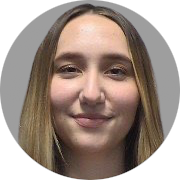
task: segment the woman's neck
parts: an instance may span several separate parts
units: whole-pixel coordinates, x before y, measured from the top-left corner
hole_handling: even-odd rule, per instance
[[[106,178],[118,175],[123,173],[124,171],[124,146],[122,145],[118,147],[105,152],[87,153],[80,152],[76,153],[75,152],[71,153],[69,152],[71,151],[64,151],[66,152],[65,159],[66,159],[68,164],[65,168],[65,175],[69,177],[81,179],[99,179]]]

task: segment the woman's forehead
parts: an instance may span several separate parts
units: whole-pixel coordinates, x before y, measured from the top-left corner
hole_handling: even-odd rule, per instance
[[[103,50],[104,51],[117,51],[119,50],[127,56],[128,56],[128,48],[126,38],[123,32],[119,26],[113,21],[105,17],[100,15],[87,14],[78,17],[70,21],[64,28],[60,36],[57,51],[62,51],[66,50],[68,51],[75,50],[90,51],[92,50],[94,54],[98,49],[98,52]]]

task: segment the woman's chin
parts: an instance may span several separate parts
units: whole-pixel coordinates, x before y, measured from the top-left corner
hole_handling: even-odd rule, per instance
[[[75,142],[74,140],[71,144],[71,150],[72,148],[74,152],[75,151],[85,154],[90,153],[96,153],[101,152],[105,150],[107,150],[108,146],[108,141],[106,141],[102,139],[89,139],[79,138],[79,139],[77,138]]]

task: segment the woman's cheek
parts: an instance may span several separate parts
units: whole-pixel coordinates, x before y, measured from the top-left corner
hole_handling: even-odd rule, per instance
[[[115,112],[120,115],[125,117],[123,118],[125,119],[130,118],[128,119],[133,120],[137,110],[137,107],[139,103],[140,98],[137,87],[135,83],[131,83],[126,86],[125,85],[116,90],[116,92],[114,91],[115,92],[110,94],[112,94],[111,98],[112,106]]]
[[[61,110],[67,107],[71,104],[72,104],[73,99],[75,94],[75,87],[72,86],[71,83],[68,83],[64,81],[59,80],[61,79],[54,78],[52,81],[50,94],[51,102],[52,105],[54,107],[52,108],[61,109]]]
[[[132,105],[136,104],[139,99],[140,96],[139,95],[138,89],[136,84],[133,79],[129,82],[120,84],[121,85],[117,86],[116,87],[111,89],[112,92],[111,93],[113,96],[112,97],[114,100],[115,101],[125,104],[131,104],[129,105],[133,104]]]

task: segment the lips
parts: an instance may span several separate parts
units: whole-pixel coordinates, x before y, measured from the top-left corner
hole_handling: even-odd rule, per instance
[[[108,119],[112,117],[113,116],[109,116],[101,114],[94,113],[90,114],[81,113],[81,114],[74,115],[73,117],[78,118],[82,118],[95,119]]]
[[[105,123],[110,119],[111,119],[111,116],[107,116],[99,114],[80,114],[73,116],[74,119],[77,124],[83,127],[90,128],[96,128],[101,126]]]

